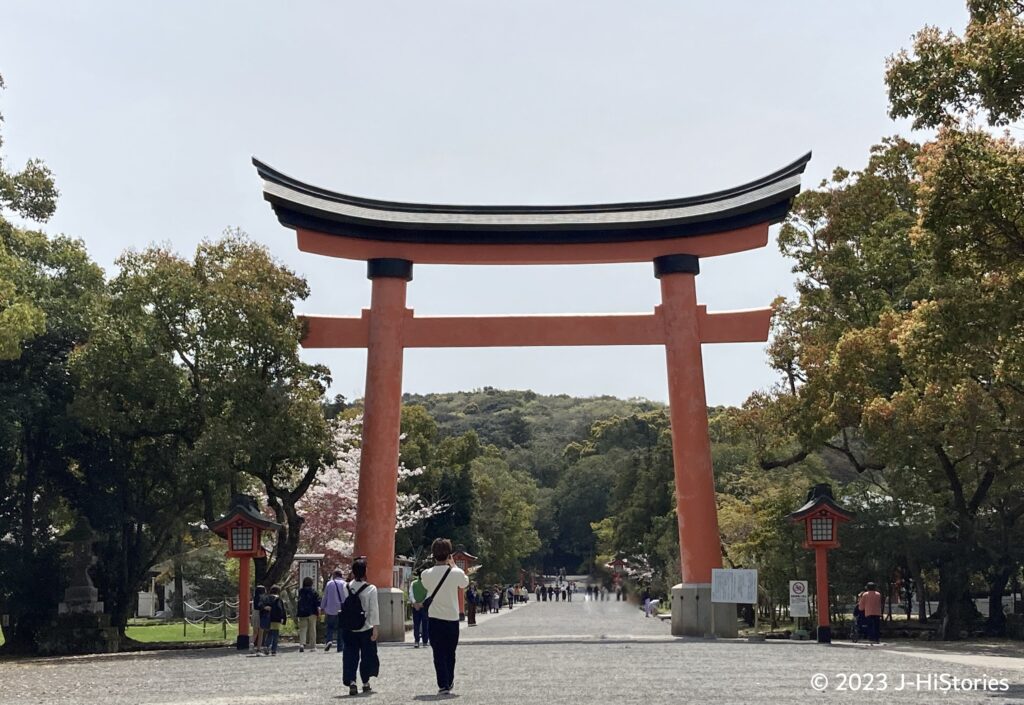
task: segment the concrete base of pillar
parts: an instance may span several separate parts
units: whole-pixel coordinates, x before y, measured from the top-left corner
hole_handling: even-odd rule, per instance
[[[735,638],[738,634],[738,623],[735,603],[711,603],[711,584],[678,584],[672,588],[672,610],[671,631],[674,636],[689,636]]]
[[[404,593],[398,588],[378,588],[378,597],[380,624],[378,630],[378,642],[405,642],[405,604]]]

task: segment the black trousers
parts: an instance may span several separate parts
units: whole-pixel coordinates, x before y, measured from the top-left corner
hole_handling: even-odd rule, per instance
[[[430,630],[430,643],[433,653],[433,660],[438,688],[451,688],[454,684],[456,653],[459,637],[459,622],[429,618]]]
[[[868,637],[872,642],[880,642],[880,628],[881,616],[866,616],[868,627]]]
[[[377,643],[371,640],[372,628],[364,631],[354,631],[342,630],[343,654],[343,683],[348,686],[356,681],[357,665],[363,684],[368,683],[370,677],[375,677],[379,675],[379,661],[377,653]]]

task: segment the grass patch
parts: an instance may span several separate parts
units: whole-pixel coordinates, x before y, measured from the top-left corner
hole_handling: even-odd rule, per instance
[[[126,636],[136,641],[145,643],[170,642],[235,641],[238,633],[236,621],[227,623],[226,637],[221,623],[207,623],[204,633],[203,625],[184,624],[180,620],[171,622],[140,619],[129,619],[126,629]],[[298,630],[290,619],[281,630],[281,636],[294,636]]]
[[[234,641],[237,636],[237,624],[228,623],[226,640],[222,625],[210,623],[206,625],[205,633],[202,625],[185,625],[181,622],[165,622],[142,624],[133,619],[126,628],[126,636],[136,641],[146,643],[171,642]]]

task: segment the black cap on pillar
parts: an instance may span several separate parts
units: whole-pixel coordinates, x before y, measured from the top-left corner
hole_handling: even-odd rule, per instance
[[[367,260],[367,275],[369,279],[384,278],[401,278],[407,281],[411,281],[413,277],[412,272],[413,266],[413,262],[408,260],[395,258],[377,258]]]
[[[661,256],[654,259],[654,271],[656,278],[660,278],[664,275],[678,273],[699,274],[699,257],[688,254],[677,254]]]

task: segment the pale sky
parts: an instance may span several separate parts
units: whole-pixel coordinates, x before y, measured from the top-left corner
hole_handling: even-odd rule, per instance
[[[880,137],[910,130],[886,117],[884,57],[910,44],[911,35],[926,23],[960,31],[967,20],[963,0],[747,1],[720,2],[568,0],[352,2],[19,2],[0,0],[0,70],[9,87],[0,98],[6,159],[12,168],[39,156],[54,170],[61,193],[58,211],[45,230],[79,237],[109,274],[120,251],[160,241],[190,255],[198,241],[239,226],[309,281],[313,293],[300,312],[353,316],[370,303],[364,264],[299,253],[293,232],[277,224],[249,159],[254,155],[296,178],[353,195],[393,200],[470,204],[579,203],[653,200],[708,192],[753,180],[813,149],[803,186],[814,187],[837,165],[859,169]],[[659,347],[407,350],[404,390],[420,393],[492,386],[558,393],[667,399],[664,353]],[[651,311],[660,297],[651,265],[484,267],[416,266],[408,304],[422,314],[471,314]],[[697,295],[712,310],[760,307],[792,291],[791,265],[777,251],[773,232],[768,249],[702,260]],[[774,381],[761,344],[703,346],[708,403],[735,404]],[[331,366],[335,393],[362,396],[365,351],[306,351],[305,358]]]

